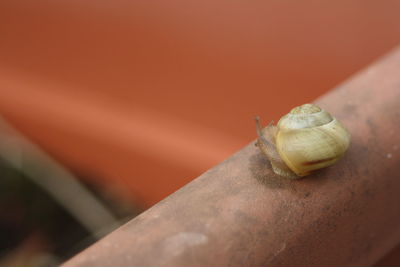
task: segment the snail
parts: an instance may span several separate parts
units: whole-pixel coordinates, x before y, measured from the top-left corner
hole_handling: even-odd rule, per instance
[[[292,178],[299,178],[307,175],[315,170],[327,167],[335,163],[342,157],[349,146],[350,142],[350,134],[340,122],[326,111],[313,104],[305,104],[294,108],[287,114],[281,118],[275,127],[272,122],[262,130],[259,117],[256,118],[256,125],[258,137],[256,144],[269,160],[275,173],[281,176]]]

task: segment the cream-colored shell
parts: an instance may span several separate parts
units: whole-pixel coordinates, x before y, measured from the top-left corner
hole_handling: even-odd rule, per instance
[[[343,125],[339,121],[324,110],[313,104],[306,104],[295,108],[288,114],[282,117],[276,126],[270,125],[258,133],[260,136],[258,142],[259,147],[267,156],[270,160],[273,168],[276,173],[283,176],[294,178],[297,176],[305,176],[315,170],[329,166],[333,164],[343,156],[350,143],[350,135]],[[280,157],[275,157],[277,153]]]

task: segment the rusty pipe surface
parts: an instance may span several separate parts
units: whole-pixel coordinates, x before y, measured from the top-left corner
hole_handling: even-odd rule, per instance
[[[217,166],[207,172],[67,262],[65,266],[282,266],[370,266],[393,248],[400,239],[400,48],[316,101],[318,105],[327,110],[343,122],[352,134],[352,143],[345,157],[335,165],[300,180],[288,180],[275,175],[266,159],[255,146],[253,142]]]

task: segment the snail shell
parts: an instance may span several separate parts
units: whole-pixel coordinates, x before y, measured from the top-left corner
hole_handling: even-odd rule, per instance
[[[324,110],[317,106],[312,104],[305,104],[294,108],[286,115],[281,118],[276,126],[271,124],[262,130],[257,117],[257,130],[259,137],[257,141],[257,145],[270,161],[274,172],[282,176],[293,178],[297,178],[308,175],[315,170],[330,166],[342,157],[350,144],[350,135],[346,129],[339,121]]]

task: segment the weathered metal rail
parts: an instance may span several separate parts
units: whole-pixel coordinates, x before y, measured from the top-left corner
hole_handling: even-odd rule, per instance
[[[345,157],[334,166],[320,171],[304,179],[293,181],[278,177],[272,172],[269,164],[252,142],[246,147],[179,190],[67,262],[65,266],[282,266],[371,266],[400,242],[400,48],[376,63],[316,101],[318,105],[328,110],[342,121],[352,134],[352,144]]]

